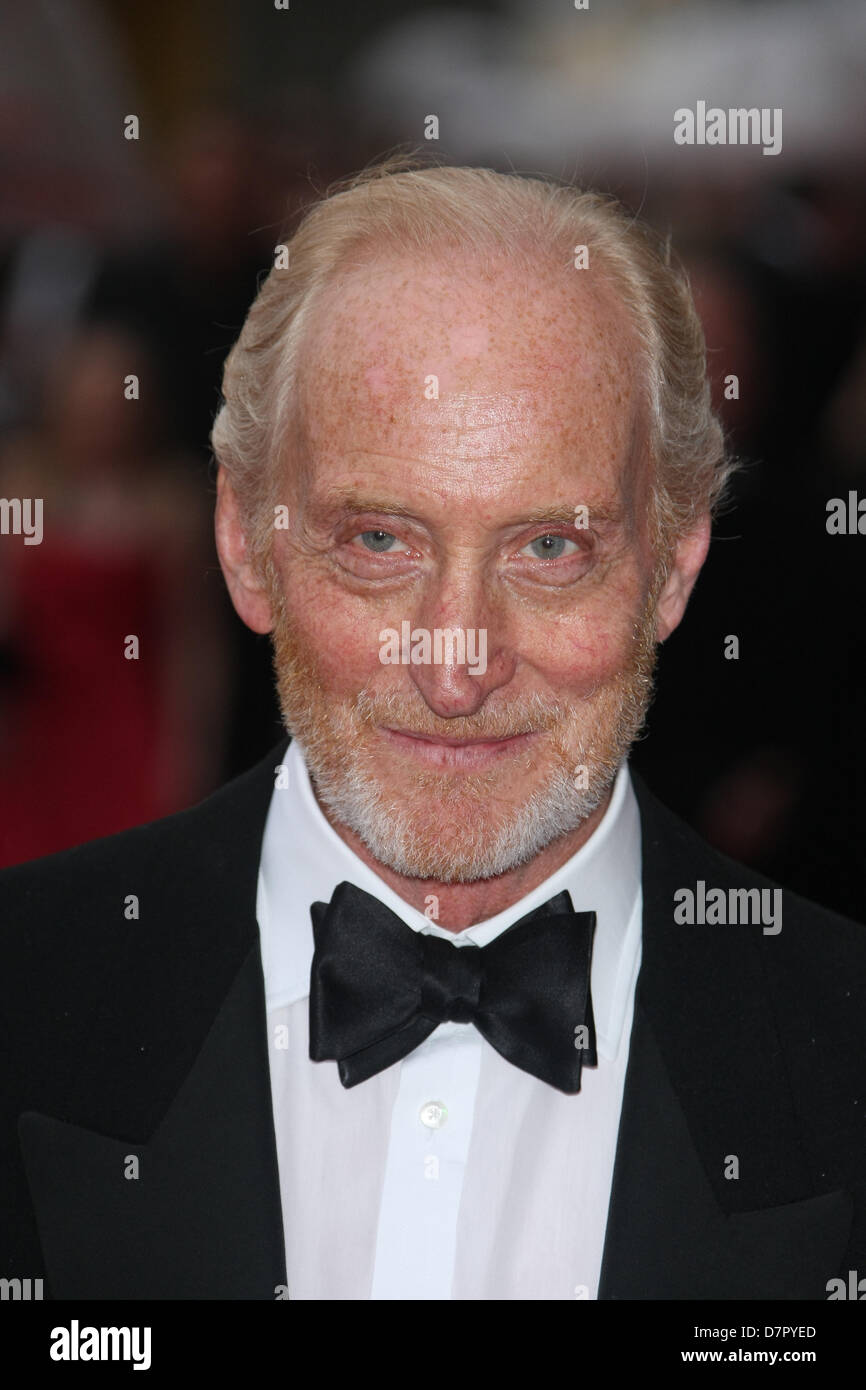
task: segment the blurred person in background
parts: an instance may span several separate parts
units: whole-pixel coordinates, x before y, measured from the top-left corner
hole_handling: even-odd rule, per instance
[[[149,348],[160,373],[166,419],[190,474],[204,490],[209,453],[206,441],[218,404],[223,358],[239,330],[259,282],[271,264],[278,229],[310,187],[285,170],[286,153],[265,121],[218,103],[188,112],[169,137],[156,171],[167,214],[162,229],[139,244],[116,248],[102,258],[82,308],[89,321],[119,324],[138,335]],[[260,756],[277,735],[279,724],[267,644],[237,622],[220,592],[231,673],[221,771],[232,776]]]
[[[60,350],[46,384],[42,423],[8,437],[0,453],[0,496],[43,499],[42,544],[25,546],[22,537],[7,537],[0,551],[0,609],[7,670],[0,714],[0,752],[5,790],[0,815],[0,863],[15,863],[175,811],[211,789],[220,772],[226,696],[225,631],[212,568],[206,492],[194,482],[187,460],[165,441],[152,361],[141,342],[128,332],[106,326],[81,327]],[[138,377],[140,399],[126,399],[125,378]],[[138,640],[137,658],[128,659],[130,637]]]

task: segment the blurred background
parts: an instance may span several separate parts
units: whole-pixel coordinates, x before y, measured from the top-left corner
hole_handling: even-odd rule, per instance
[[[190,805],[268,750],[280,735],[267,640],[250,635],[230,610],[212,543],[214,486],[208,442],[224,361],[283,231],[321,190],[394,146],[425,146],[426,117],[439,117],[438,158],[555,175],[610,191],[667,233],[689,270],[707,334],[713,385],[732,451],[744,462],[684,622],[662,650],[655,704],[634,760],[657,794],[720,848],[831,908],[866,919],[865,537],[826,533],[828,499],[866,493],[866,9],[860,1],[593,0],[581,11],[569,0],[478,0],[457,4],[216,0],[0,0],[0,498],[44,498],[44,541],[0,534],[0,866],[32,858]],[[783,108],[783,152],[765,157],[759,147],[676,146],[672,112],[697,104]],[[122,658],[127,636],[139,637],[140,660]],[[729,636],[739,638],[739,660],[723,657]],[[739,398],[725,399],[724,381],[737,375]],[[127,399],[129,376],[139,378],[139,399]]]

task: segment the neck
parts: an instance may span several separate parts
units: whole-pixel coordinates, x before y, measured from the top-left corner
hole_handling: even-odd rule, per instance
[[[610,789],[602,804],[574,831],[555,840],[530,861],[494,878],[467,883],[455,883],[409,877],[396,872],[375,858],[354,831],[334,819],[320,801],[320,808],[335,831],[357,856],[407,903],[424,914],[430,897],[435,896],[437,911],[431,918],[440,926],[454,934],[496,915],[516,903],[549,877],[566,862],[588,841],[600,822],[610,801]]]

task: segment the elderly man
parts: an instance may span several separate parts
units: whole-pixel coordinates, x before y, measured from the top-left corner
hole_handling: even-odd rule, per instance
[[[45,1280],[53,1297],[370,1299],[825,1298],[850,1269],[866,1269],[865,939],[860,928],[790,895],[712,851],[654,799],[626,763],[649,702],[656,647],[679,623],[705,556],[728,465],[708,400],[703,337],[686,284],[651,235],[604,198],[552,184],[480,170],[382,166],[319,203],[277,257],[228,360],[212,444],[220,465],[216,526],[221,563],[236,611],[255,632],[270,632],[287,739],[258,767],[187,812],[0,877],[6,938],[2,986],[11,1077],[4,1087],[2,1273]]]

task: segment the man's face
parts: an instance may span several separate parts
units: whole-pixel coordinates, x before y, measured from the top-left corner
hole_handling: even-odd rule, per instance
[[[650,693],[654,651],[653,557],[647,537],[648,483],[633,345],[624,311],[584,271],[541,268],[531,283],[502,263],[443,260],[430,266],[394,257],[349,273],[319,301],[301,353],[298,431],[283,462],[289,528],[274,531],[274,655],[284,719],[303,747],[317,794],[332,818],[353,830],[377,859],[399,873],[446,882],[473,881],[509,870],[581,824],[604,800],[616,768],[640,728]],[[426,655],[416,636],[442,629],[463,629],[475,663],[443,640],[438,660],[383,662],[383,633],[411,633],[416,655]],[[412,656],[411,648],[392,643],[385,655]]]

